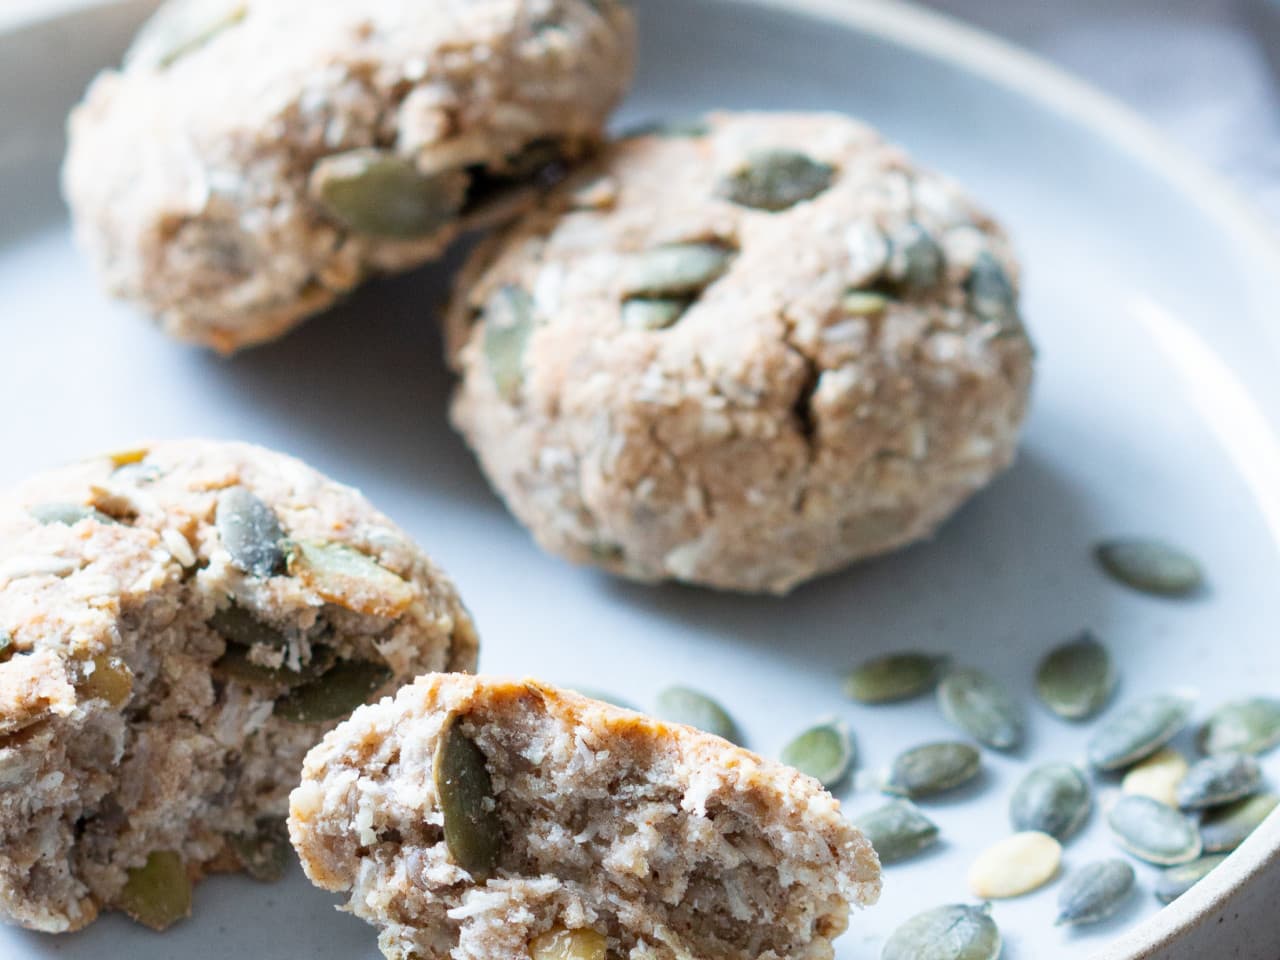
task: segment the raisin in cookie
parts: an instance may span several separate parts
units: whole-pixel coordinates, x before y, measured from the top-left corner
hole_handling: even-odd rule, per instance
[[[540,207],[478,250],[464,271],[448,319],[452,361],[461,375],[451,414],[505,502],[547,550],[639,580],[673,579],[732,590],[782,592],[813,576],[927,536],[961,503],[1012,461],[1032,377],[1033,351],[1018,316],[1018,269],[1002,231],[946,179],[920,170],[867,127],[838,115],[714,114],[701,126],[625,138],[547,197]]]
[[[817,781],[692,728],[672,725],[533,681],[435,675],[423,677],[391,699],[360,709],[307,755],[301,784],[291,796],[289,834],[313,883],[350,896],[347,909],[381,928],[380,949],[394,960],[490,960],[494,958],[676,960],[689,957],[752,960],[828,960],[832,939],[846,928],[851,904],[868,905],[879,896],[879,864],[871,846]]]
[[[278,336],[306,316],[327,306],[371,273],[402,270],[436,257],[463,225],[502,211],[506,188],[550,175],[596,143],[608,113],[629,84],[634,41],[631,15],[618,0],[199,0],[168,0],[140,33],[120,70],[102,73],[72,115],[64,184],[79,236],[111,293],[138,302],[172,335],[227,352]]]
[[[0,500],[0,917],[48,933],[83,928],[104,908],[121,909],[159,929],[187,913],[191,882],[210,871],[243,869],[264,880],[280,874],[288,848],[282,821],[306,751],[355,707],[424,671],[473,669],[478,645],[470,619],[449,581],[407,538],[356,491],[328,480],[296,460],[252,446],[192,441],[98,459],[37,477]]]

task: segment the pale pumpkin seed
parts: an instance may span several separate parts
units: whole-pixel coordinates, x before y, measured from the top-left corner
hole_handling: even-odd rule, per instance
[[[478,882],[486,880],[496,870],[502,847],[502,828],[485,755],[471,738],[462,730],[462,718],[455,714],[447,718],[434,758],[434,782],[444,820],[444,837],[449,854],[455,862]]]
[[[100,699],[104,700],[114,707],[121,707],[130,699],[133,687],[134,675],[122,658],[103,652],[92,658],[93,669],[77,685],[77,692],[85,700]]]
[[[853,819],[853,823],[869,839],[876,851],[882,865],[896,863],[914,856],[936,843],[939,836],[939,828],[912,804],[902,800],[894,800],[887,804]]]
[[[622,308],[622,324],[630,329],[645,330],[659,330],[668,328],[678,320],[688,307],[688,301],[680,299],[648,298],[633,298],[624,302]]]
[[[863,704],[879,704],[909,699],[926,693],[935,688],[941,670],[946,663],[946,658],[915,652],[904,652],[881,657],[865,662],[847,675],[844,685],[845,693],[852,699]]]
[[[894,762],[885,788],[886,792],[915,799],[940,793],[962,786],[975,778],[981,770],[981,756],[977,749],[968,744],[959,742],[938,742],[924,745],[904,752]]]
[[[1157,865],[1173,865],[1188,862],[1199,856],[1202,850],[1201,838],[1194,822],[1178,811],[1147,797],[1126,795],[1120,797],[1108,812],[1107,820],[1113,834],[1120,846],[1138,858]]]
[[[1090,784],[1080,770],[1070,764],[1056,763],[1036,768],[1026,775],[1015,790],[1010,800],[1010,819],[1015,830],[1043,832],[1063,843],[1077,832],[1087,819],[1092,804]]]
[[[942,712],[947,719],[982,743],[999,750],[1013,750],[1022,744],[1024,725],[1023,708],[994,679],[978,670],[965,668],[951,671],[939,685],[937,693]]]
[[[461,170],[432,175],[422,174],[411,160],[389,151],[371,148],[359,148],[326,157],[317,162],[310,176],[309,189],[322,208],[334,219],[356,233],[395,239],[410,239],[427,235],[444,227],[456,217],[464,204],[469,177]]]
[[[248,11],[248,3],[243,0],[169,0],[142,26],[124,56],[124,64],[128,68],[163,69],[207,43],[218,34],[244,19]]]
[[[178,853],[173,851],[155,851],[150,854],[143,866],[128,870],[126,882],[114,904],[134,920],[154,930],[161,931],[191,914],[192,890],[186,867]]]
[[[1192,697],[1176,694],[1154,696],[1130,705],[1104,723],[1090,739],[1087,749],[1090,765],[1101,771],[1119,770],[1150,756],[1168,743],[1187,725],[1193,705]]]
[[[1162,542],[1148,539],[1129,538],[1111,540],[1095,546],[1095,558],[1106,573],[1119,582],[1141,592],[1162,596],[1174,597],[1185,596],[1199,589],[1203,582],[1203,573],[1197,561],[1181,550]]]
[[[1197,741],[1201,751],[1210,755],[1232,752],[1260,755],[1280,744],[1280,699],[1260,697],[1232,702],[1218,709],[1199,730]]]
[[[990,906],[949,905],[932,909],[913,917],[895,931],[886,943],[881,954],[881,960],[998,960],[1002,951],[1002,939],[998,928],[990,915]]]
[[[661,720],[688,725],[722,738],[736,744],[740,744],[741,736],[735,723],[722,706],[702,693],[686,687],[676,686],[667,689],[660,693],[656,701],[657,715]]]
[[[39,523],[45,525],[52,525],[56,524],[72,526],[81,521],[90,519],[103,524],[115,524],[115,520],[93,507],[71,503],[55,502],[34,505],[28,508],[29,515]]]
[[[1201,820],[1200,830],[1205,853],[1231,852],[1241,845],[1280,805],[1280,797],[1267,793],[1251,796],[1219,808],[1208,811]]]
[[[208,621],[208,625],[226,640],[244,647],[265,646],[275,649],[284,649],[289,643],[283,632],[259,620],[248,610],[233,602],[230,605],[216,612]]]
[[[841,299],[841,310],[845,315],[860,317],[869,317],[878,316],[885,312],[891,302],[891,298],[881,292],[870,290],[854,289],[846,292]]]
[[[696,296],[725,273],[734,255],[730,248],[720,243],[710,242],[667,244],[634,256],[625,268],[623,293],[626,298],[690,298]]]
[[[818,780],[828,790],[843,782],[851,771],[855,758],[855,750],[848,726],[844,722],[832,720],[818,724],[800,734],[783,749],[781,756],[783,762]]]
[[[578,928],[571,930],[556,928],[534,938],[529,945],[530,960],[606,960],[608,943],[607,938],[597,931],[587,928]]]
[[[535,305],[533,299],[522,287],[507,285],[498,289],[489,299],[484,310],[483,350],[487,366],[498,393],[508,404],[516,401],[524,381],[524,358],[534,327]]]
[[[114,469],[118,470],[123,467],[140,464],[150,454],[150,449],[143,447],[116,451],[105,456],[111,463]]]
[[[215,525],[222,543],[237,568],[255,577],[265,578],[283,573],[285,569],[284,531],[273,509],[244,486],[236,486],[223,491],[216,508]]]
[[[965,282],[969,310],[981,321],[995,326],[999,335],[1011,335],[1021,333],[1023,329],[1017,306],[1017,297],[1012,283],[1003,266],[990,252],[984,251],[976,259]]]
[[[889,237],[890,248],[890,275],[908,291],[923,291],[935,287],[941,279],[945,264],[944,254],[941,247],[928,231],[919,225],[912,222]]]
[[[777,149],[752,153],[741,167],[723,179],[717,189],[717,195],[737,205],[772,212],[783,211],[801,202],[812,199],[829,188],[835,173],[835,169],[796,151]]]
[[[1127,794],[1147,796],[1171,807],[1178,806],[1177,795],[1178,788],[1190,768],[1184,756],[1174,749],[1166,747],[1141,762],[1126,773],[1122,782],[1122,791]]]
[[[345,717],[367,701],[369,697],[391,679],[393,672],[384,664],[355,660],[347,660],[339,662],[319,678],[294,688],[275,702],[274,715],[291,722],[300,723],[325,722]]]
[[[1091,634],[1087,632],[1076,639],[1053,650],[1041,661],[1037,673],[1036,684],[1038,694],[1047,707],[1057,715],[1070,720],[1085,720],[1095,715],[1106,705],[1116,685],[1116,675],[1112,659],[1106,648]]]
[[[1056,876],[1061,863],[1062,848],[1058,841],[1044,833],[1031,831],[1016,834],[993,845],[980,854],[969,871],[968,881],[971,892],[981,899],[1009,899],[1025,895],[1041,888]]]
[[[288,571],[325,601],[368,616],[391,618],[401,615],[418,596],[414,586],[367,555],[348,545],[322,541],[299,541],[291,544],[288,559]]]
[[[1171,867],[1160,872],[1155,888],[1155,896],[1163,904],[1170,904],[1187,892],[1227,859],[1228,854],[1216,854],[1196,859],[1188,863]]]
[[[215,675],[250,687],[279,692],[311,682],[326,673],[336,662],[336,651],[331,647],[323,645],[312,646],[310,661],[297,671],[285,666],[271,667],[256,663],[249,656],[249,649],[238,644],[228,644],[226,651],[212,666]]]
[[[1262,777],[1261,767],[1256,759],[1250,755],[1238,753],[1226,753],[1209,757],[1193,765],[1177,790],[1177,805],[1183,809],[1197,810],[1224,805],[1251,795],[1260,788]]]
[[[1125,903],[1135,889],[1136,875],[1132,866],[1119,858],[1091,863],[1070,874],[1059,891],[1057,925],[1084,925],[1100,922],[1114,915]]]
[[[261,882],[276,882],[284,876],[291,858],[291,847],[285,819],[276,817],[257,819],[254,832],[228,835],[227,843],[240,862],[243,869],[250,877]]]

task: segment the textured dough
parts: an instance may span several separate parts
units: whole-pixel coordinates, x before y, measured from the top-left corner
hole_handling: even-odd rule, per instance
[[[548,551],[640,580],[673,579],[733,590],[782,592],[816,575],[924,537],[1012,460],[1032,377],[1033,351],[1016,312],[1017,267],[1002,231],[949,181],[918,169],[872,130],[840,115],[713,114],[703,126],[625,138],[545,199],[541,207],[477,250],[460,279],[448,317],[452,361],[461,375],[451,415],[510,508]],[[733,252],[727,268],[664,330],[630,327],[623,312],[644,254],[664,245],[711,241]],[[724,182],[759,151],[797,151],[832,170],[831,184],[811,198],[772,212],[724,198]],[[489,354],[511,344],[493,336],[495,305],[515,291],[527,293],[533,316],[517,374],[496,372]],[[866,293],[885,295],[885,310],[866,316]],[[850,290],[865,294],[852,311],[845,303]]]
[[[831,940],[847,927],[850,904],[872,904],[880,891],[879,864],[871,846],[817,781],[694,729],[662,722],[533,681],[440,675],[423,677],[391,699],[359,709],[307,756],[302,783],[291,796],[290,835],[311,880],[325,889],[350,893],[347,909],[381,928],[380,948],[392,960],[528,960],[530,940],[554,930],[588,928],[607,938],[608,957],[653,960],[712,958],[751,960],[826,960],[832,956]],[[443,821],[433,762],[446,723],[456,723],[484,755],[502,834],[497,869],[482,883],[456,863],[443,839]]]
[[[252,835],[270,818],[282,819],[305,752],[337,721],[292,722],[277,715],[277,697],[288,696],[276,681],[236,680],[228,655],[238,652],[260,666],[331,671],[356,660],[384,666],[375,695],[428,670],[472,670],[478,646],[470,618],[448,580],[394,525],[353,489],[336,484],[292,458],[243,444],[190,441],[89,461],[40,476],[0,499],[0,767],[0,916],[33,929],[56,932],[79,929],[116,902],[128,874],[156,851],[178,852],[190,876],[243,866],[227,838]],[[282,551],[291,558],[268,576],[246,573],[228,551],[217,516],[222,504],[246,489],[271,509],[289,540]],[[360,552],[365,560],[327,577],[299,565],[295,545]],[[254,642],[237,646],[224,637],[228,609],[252,617]],[[230,632],[246,640],[243,624]]]
[[[358,148],[384,148],[430,175],[468,169],[499,175],[529,145],[554,142],[568,160],[595,144],[609,111],[629,84],[634,41],[631,15],[614,0],[170,0],[158,16],[193,19],[192,42],[170,63],[153,54],[154,39],[144,35],[127,67],[99,75],[72,116],[64,182],[79,237],[112,294],[135,301],[173,335],[227,352],[278,336],[376,272],[404,270],[437,256],[461,228],[456,218],[421,236],[394,238],[356,233],[326,213],[307,186],[311,173],[321,159]]]

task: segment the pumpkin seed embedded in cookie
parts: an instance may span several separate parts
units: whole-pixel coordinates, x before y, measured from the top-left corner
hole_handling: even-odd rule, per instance
[[[291,690],[275,702],[274,715],[294,723],[311,723],[326,722],[343,717],[366,702],[373,693],[386,684],[393,674],[387,665],[358,660],[345,660],[338,663],[319,677]]]
[[[810,200],[827,190],[834,178],[835,169],[796,151],[777,149],[756,152],[750,155],[744,164],[723,179],[717,188],[717,195],[737,205],[772,212],[780,212],[804,201]]]
[[[434,782],[444,820],[444,833],[447,850],[456,863],[478,880],[483,881],[496,869],[502,848],[501,820],[498,815],[485,755],[462,728],[462,718],[455,714],[446,720],[434,758]]]
[[[414,590],[409,583],[362,552],[348,545],[321,541],[300,541],[290,544],[288,571],[320,596],[323,600],[369,616],[394,617],[402,613],[414,597]]]
[[[252,878],[261,882],[275,882],[282,878],[292,857],[292,852],[284,817],[266,817],[258,819],[253,833],[235,834],[227,837],[228,846],[236,856],[245,872]]]
[[[264,578],[283,573],[285,568],[284,531],[274,510],[244,486],[236,486],[225,490],[219,498],[215,520],[216,528],[223,545],[238,568],[253,576]]]
[[[283,649],[288,646],[288,640],[280,630],[259,620],[253,613],[233,602],[215,613],[208,622],[209,626],[226,640],[247,648],[261,645],[277,649]]]
[[[126,882],[119,895],[115,905],[137,922],[158,931],[164,930],[191,914],[192,890],[186,867],[178,853],[173,851],[156,851],[149,855],[144,865],[129,870]]]
[[[515,285],[506,285],[499,288],[490,298],[484,307],[483,353],[494,384],[499,394],[507,403],[517,400],[524,377],[524,356],[534,325],[534,301],[527,291]]]
[[[1017,296],[1010,278],[1002,265],[991,253],[985,251],[980,254],[971,268],[965,284],[969,310],[983,322],[992,324],[997,329],[997,336],[1017,335],[1024,332],[1017,305]]]
[[[535,937],[529,944],[529,952],[531,960],[606,960],[608,942],[606,937],[593,929],[585,928],[568,929],[557,928]]]
[[[688,301],[682,299],[660,298],[633,298],[624,302],[622,308],[622,324],[630,329],[649,330],[659,330],[668,328],[676,322],[688,307]]]
[[[244,0],[169,0],[142,27],[125,54],[124,63],[127,68],[166,69],[183,57],[205,45],[217,35],[245,18],[249,4]]]
[[[110,517],[93,507],[79,504],[65,503],[45,503],[28,507],[28,513],[41,524],[59,524],[72,526],[83,520],[91,519],[99,523],[112,524],[117,522],[114,518]]]
[[[431,175],[423,174],[410,159],[385,150],[362,148],[322,158],[312,170],[308,188],[320,207],[335,220],[357,233],[378,237],[408,239],[428,235],[448,225],[462,209],[469,180],[466,173],[458,170]]]
[[[633,256],[624,268],[623,293],[628,299],[643,298],[690,298],[696,296],[722,276],[727,271],[735,251],[725,244],[717,242],[694,242],[663,245]]]

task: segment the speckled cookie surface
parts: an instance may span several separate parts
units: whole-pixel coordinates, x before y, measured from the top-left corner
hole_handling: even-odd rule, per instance
[[[189,441],[95,459],[39,476],[0,498],[0,918],[55,933],[84,927],[103,909],[119,908],[158,928],[180,918],[190,901],[168,895],[210,871],[243,869],[266,880],[283,868],[282,820],[306,750],[356,706],[427,670],[472,670],[478,646],[471,621],[452,586],[411,541],[360,495],[284,455],[241,444]]]
[[[850,907],[874,902],[879,892],[879,865],[873,850],[817,781],[694,729],[666,723],[533,681],[439,675],[423,677],[391,698],[359,710],[307,755],[302,783],[291,796],[289,832],[309,877],[320,887],[349,894],[347,909],[381,928],[379,947],[391,960],[490,960],[494,958],[676,960],[693,956],[734,960],[830,960],[832,939],[846,929]]]
[[[136,302],[174,336],[229,351],[278,336],[306,316],[324,308],[371,273],[402,270],[436,257],[464,223],[494,214],[504,187],[536,177],[593,147],[611,108],[629,85],[634,38],[630,14],[618,0],[336,0],[169,0],[139,35],[121,70],[101,74],[72,115],[64,184],[79,238],[112,293]]]
[[[734,590],[783,592],[808,578],[922,538],[1012,460],[1032,377],[1033,351],[1017,312],[1018,265],[1000,228],[946,179],[920,170],[866,126],[836,115],[718,114],[700,126],[625,138],[547,198],[538,209],[478,250],[464,272],[448,317],[452,361],[461,375],[451,415],[510,508],[547,550],[639,580],[672,579]]]

